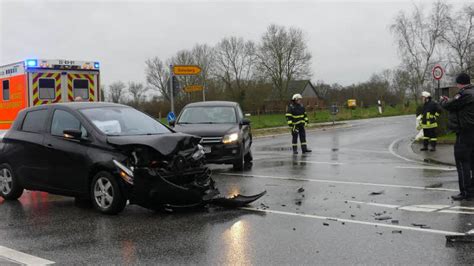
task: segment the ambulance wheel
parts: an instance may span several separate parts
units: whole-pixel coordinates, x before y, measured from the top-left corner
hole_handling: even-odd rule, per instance
[[[120,189],[117,179],[109,173],[104,171],[101,171],[95,175],[91,184],[91,197],[92,203],[95,209],[104,214],[108,214],[112,215],[121,212],[125,208],[127,200]]]
[[[24,190],[23,188],[19,183],[11,167],[7,164],[1,164],[0,167],[0,196],[4,198],[6,200],[15,200],[19,198],[22,194]]]

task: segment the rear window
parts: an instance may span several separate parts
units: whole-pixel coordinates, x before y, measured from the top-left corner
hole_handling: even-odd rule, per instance
[[[37,133],[41,132],[44,130],[44,126],[47,118],[48,112],[47,110],[34,110],[36,111],[31,111],[27,113],[24,119],[22,127],[22,131],[32,132]]]
[[[8,101],[10,99],[10,95],[9,80],[4,80],[2,83],[2,97],[4,101]]]
[[[74,79],[73,82],[74,94],[74,98],[79,97],[80,97],[83,99],[89,99],[89,81],[86,79]]]
[[[39,99],[44,99],[49,100],[54,99],[56,98],[55,91],[55,79],[49,78],[41,78],[40,77],[38,86],[39,90]]]

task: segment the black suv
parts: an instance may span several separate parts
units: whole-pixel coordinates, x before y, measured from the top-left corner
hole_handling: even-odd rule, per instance
[[[251,152],[252,137],[250,124],[250,120],[246,119],[238,103],[225,101],[208,101],[187,104],[180,113],[176,121],[171,123],[176,131],[194,135],[202,137],[201,145],[204,145],[205,157],[206,163],[233,164],[234,169],[239,170],[246,168],[251,167],[253,158]]]

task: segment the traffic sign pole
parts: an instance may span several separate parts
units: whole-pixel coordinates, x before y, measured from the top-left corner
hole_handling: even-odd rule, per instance
[[[171,112],[175,113],[174,112],[174,97],[173,80],[173,65],[170,65],[170,79],[169,77],[170,83],[170,98]]]

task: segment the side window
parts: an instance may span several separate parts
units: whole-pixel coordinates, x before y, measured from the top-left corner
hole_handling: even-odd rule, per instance
[[[57,136],[63,136],[63,131],[67,129],[72,129],[81,130],[82,132],[82,136],[85,137],[87,136],[87,132],[78,119],[68,112],[61,110],[56,110],[54,113],[51,126],[51,134]]]
[[[25,117],[23,123],[22,127],[22,131],[38,133],[42,132],[44,130],[44,126],[47,119],[48,114],[48,110],[42,109],[44,110],[37,110],[28,112]]]
[[[89,81],[86,79],[74,79],[73,82],[73,88],[74,98],[79,97],[80,97],[83,99],[89,99]]]
[[[40,77],[38,86],[39,90],[39,99],[44,100],[53,100],[56,98],[55,91],[55,79],[49,78],[41,78]]]
[[[4,80],[2,83],[2,97],[4,101],[6,101],[10,100],[10,90],[9,86],[10,84],[9,80]]]
[[[238,104],[237,108],[237,112],[239,119],[240,120],[244,118],[244,116],[240,106]]]

